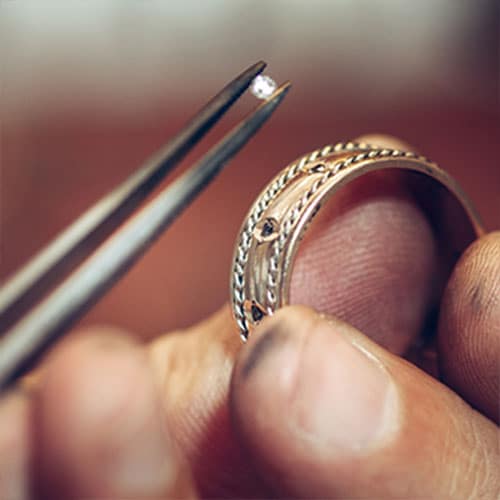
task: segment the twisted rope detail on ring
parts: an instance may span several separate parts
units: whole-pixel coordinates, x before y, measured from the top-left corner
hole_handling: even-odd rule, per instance
[[[235,258],[233,273],[233,281],[232,285],[233,291],[232,301],[236,321],[243,336],[248,335],[248,327],[244,307],[244,267],[247,261],[248,253],[255,228],[260,220],[262,215],[269,205],[280,192],[296,177],[302,173],[304,167],[312,162],[322,158],[333,152],[338,152],[351,151],[355,149],[367,149],[370,147],[366,144],[349,142],[347,143],[338,143],[335,145],[328,145],[321,149],[316,150],[302,157],[297,161],[292,163],[281,172],[270,184],[268,188],[255,203],[245,225],[241,230],[239,242]]]
[[[299,218],[311,197],[331,178],[341,170],[365,160],[383,157],[397,157],[418,159],[424,161],[429,160],[412,152],[406,152],[394,149],[377,149],[367,144],[350,142],[326,146],[302,157],[299,161],[291,164],[271,182],[268,188],[256,201],[240,234],[240,238],[235,257],[232,281],[233,292],[232,297],[234,315],[243,339],[248,336],[248,322],[245,312],[245,294],[244,267],[247,263],[248,255],[255,229],[263,214],[270,204],[283,190],[286,186],[300,174],[311,173],[305,167],[334,152],[362,151],[343,160],[334,163],[319,171],[323,173],[296,203],[282,222],[279,237],[271,243],[272,249],[266,283],[267,315],[274,312],[277,300],[277,284],[278,266],[287,240],[294,225]]]

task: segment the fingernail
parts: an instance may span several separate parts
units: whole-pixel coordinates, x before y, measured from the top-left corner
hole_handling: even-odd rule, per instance
[[[268,394],[277,401],[281,398],[286,418],[282,421],[297,438],[335,454],[355,454],[378,446],[389,439],[398,423],[397,391],[388,371],[378,359],[355,343],[348,334],[349,326],[334,320],[326,320],[312,311],[299,310],[298,314],[295,309],[290,309],[287,318],[284,310],[280,321],[273,321],[272,332],[264,332],[254,347],[257,351],[259,344],[265,343],[265,335],[274,335],[274,340],[267,343],[268,349],[263,358],[261,353],[261,369],[253,367],[255,373],[249,383],[256,384],[266,383]],[[280,387],[269,388],[272,383]]]
[[[265,327],[261,327],[259,334],[247,357],[245,359],[241,369],[241,377],[244,379],[248,378],[255,370],[258,365],[260,364],[267,354],[285,342],[287,330],[285,325],[281,322],[274,321],[271,325],[266,323]]]

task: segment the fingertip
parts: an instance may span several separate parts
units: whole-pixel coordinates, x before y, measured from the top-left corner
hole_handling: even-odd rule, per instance
[[[161,420],[161,409],[144,349],[130,338],[113,329],[99,329],[79,335],[60,346],[47,360],[35,407],[36,437],[36,477],[41,491],[49,497],[54,495],[72,497],[157,497],[166,494],[179,486],[180,467]]]
[[[289,301],[293,304],[307,304],[323,312],[337,316],[360,330],[394,353],[404,355],[422,332],[426,319],[436,305],[436,296],[441,284],[437,279],[439,263],[437,242],[430,223],[419,203],[409,183],[407,174],[396,168],[368,173],[347,183],[323,206],[306,232],[298,248],[291,275]],[[413,151],[409,145],[391,136],[370,133],[354,140],[374,147]]]
[[[498,403],[498,395],[500,388],[498,360],[500,356],[500,263],[500,230],[486,235],[472,244],[463,255],[456,266],[445,290],[440,314],[438,344],[440,368],[443,379],[473,405],[498,423],[500,419]]]
[[[387,370],[373,355],[367,355],[360,346],[353,343],[347,331],[349,326],[333,318],[326,319],[308,308],[294,306],[284,308],[257,329],[237,364],[233,381],[232,404],[237,428],[246,444],[253,450],[262,471],[266,475],[268,469],[278,473],[278,482],[287,477],[291,467],[300,467],[301,473],[309,477],[301,484],[281,484],[284,494],[326,494],[325,481],[327,468],[354,460],[360,454],[368,453],[390,439],[398,425],[397,393]],[[276,478],[271,476],[270,481],[276,483]]]
[[[421,332],[425,317],[435,301],[437,258],[437,249],[430,224],[407,190],[391,172],[375,172],[354,180],[337,193],[321,210],[307,231],[298,249],[290,280],[290,303],[295,304],[308,304],[321,311],[338,317],[359,329],[388,349],[398,354],[404,354]]]
[[[432,498],[456,497],[455,492],[460,491],[464,498],[490,491],[496,480],[490,475],[496,454],[492,442],[495,431],[494,426],[442,385],[409,363],[381,348],[350,326],[334,318],[316,315],[308,309],[287,307],[255,329],[255,336],[244,349],[235,369],[232,391],[232,405],[235,427],[258,469],[280,495],[336,498],[357,497],[398,498],[404,496]],[[469,437],[472,428],[475,438]]]

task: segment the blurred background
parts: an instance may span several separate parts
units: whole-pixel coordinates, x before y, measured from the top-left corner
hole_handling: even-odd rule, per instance
[[[290,79],[294,86],[285,104],[228,169],[113,290],[81,322],[110,323],[130,329],[147,338],[166,330],[186,326],[217,309],[228,297],[229,266],[236,234],[249,205],[268,180],[295,157],[321,146],[372,132],[396,135],[451,172],[465,188],[477,206],[488,230],[500,227],[500,29],[498,0],[249,0],[43,1],[0,0],[0,280],[4,279],[97,199],[118,183],[180,127],[215,92],[248,65],[262,58],[270,64],[266,73],[279,82]],[[247,95],[202,145],[203,150],[257,103]]]

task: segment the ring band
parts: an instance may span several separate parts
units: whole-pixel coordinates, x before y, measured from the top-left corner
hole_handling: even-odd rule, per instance
[[[269,183],[256,199],[245,219],[236,242],[232,265],[231,280],[231,296],[233,315],[245,342],[252,329],[263,317],[288,304],[290,279],[298,246],[306,230],[324,203],[340,188],[357,177],[371,172],[389,169],[398,169],[408,172],[409,186],[422,208],[428,216],[434,230],[448,245],[454,262],[472,241],[483,233],[479,218],[474,208],[456,181],[448,174],[426,158],[409,151],[376,147],[363,143],[349,142],[326,146],[302,157],[285,168]]]

